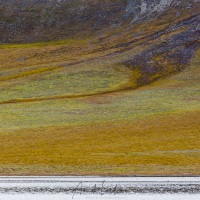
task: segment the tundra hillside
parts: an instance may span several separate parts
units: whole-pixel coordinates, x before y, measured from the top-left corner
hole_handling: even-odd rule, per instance
[[[200,175],[200,102],[200,0],[192,0],[77,0],[2,0],[0,4],[0,134],[0,175]]]

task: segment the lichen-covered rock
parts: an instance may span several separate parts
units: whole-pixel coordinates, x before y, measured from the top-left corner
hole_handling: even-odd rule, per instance
[[[137,21],[141,19],[146,18],[152,16],[153,13],[157,14],[157,15],[163,12],[168,9],[175,7],[177,10],[178,13],[179,11],[180,13],[181,9],[188,9],[195,5],[195,4],[199,2],[199,0],[191,0],[187,1],[181,0],[130,0],[126,9],[127,13],[128,16],[132,15],[132,22]]]

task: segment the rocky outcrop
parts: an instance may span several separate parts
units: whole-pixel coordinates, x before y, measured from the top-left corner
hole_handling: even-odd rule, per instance
[[[127,16],[132,16],[132,22],[133,22],[152,16],[152,14],[155,14],[157,16],[161,13],[162,13],[168,9],[173,8],[175,8],[177,12],[177,15],[179,15],[182,9],[188,9],[192,8],[195,4],[199,2],[199,0],[191,0],[187,1],[181,0],[130,0],[126,9],[127,13]]]
[[[127,7],[127,11],[128,15],[133,14],[135,20],[141,18],[139,17],[149,15],[156,11],[158,12],[162,12],[164,9],[168,8],[172,4],[173,0],[130,0],[128,5]]]
[[[187,26],[189,28],[184,31],[176,34],[157,45],[153,45],[149,48],[141,53],[138,54],[131,59],[121,64],[131,67],[136,66],[142,71],[142,75],[138,81],[138,85],[145,85],[162,77],[171,73],[178,72],[184,69],[189,63],[195,52],[200,46],[199,37],[200,39],[200,30],[199,26],[200,18],[200,14],[199,14],[173,26],[173,27],[170,26],[159,33],[158,33],[149,39],[153,39],[151,40],[158,38],[163,35],[166,35],[171,32],[176,31]],[[166,66],[163,66],[165,62]],[[153,79],[150,77],[154,77]],[[154,76],[157,75],[157,77]]]

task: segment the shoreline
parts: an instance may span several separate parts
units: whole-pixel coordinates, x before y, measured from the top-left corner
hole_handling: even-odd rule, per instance
[[[101,175],[0,175],[0,179],[3,178],[41,178],[46,178],[50,177],[55,178],[200,178],[200,175],[105,175],[107,176]]]

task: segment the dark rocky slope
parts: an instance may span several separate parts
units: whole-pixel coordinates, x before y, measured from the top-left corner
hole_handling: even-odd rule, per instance
[[[89,46],[80,45],[79,52],[84,52],[84,55],[89,54],[95,55],[100,52],[109,57],[113,65],[119,64],[133,69],[138,68],[141,75],[137,82],[137,86],[145,85],[160,78],[176,72],[180,71],[186,67],[193,55],[196,49],[199,48],[200,32],[200,1],[198,0],[114,0],[105,0],[101,1],[97,0],[88,0],[86,1],[76,0],[9,0],[0,3],[0,43],[13,43],[47,41],[69,38],[77,39],[84,38],[90,39]],[[78,59],[77,53],[67,47],[54,51],[59,54],[59,52],[73,55]],[[126,52],[132,48],[134,55],[129,56],[123,58],[121,53]],[[35,59],[37,63],[44,62],[40,60],[43,55],[38,54]],[[119,59],[118,63],[112,59],[113,54]],[[30,59],[36,55],[29,55]],[[55,57],[54,62],[57,61]],[[49,62],[52,61],[48,58]]]
[[[100,0],[2,0],[0,3],[0,43],[17,42],[27,42],[52,40],[64,38],[69,38],[76,35],[80,37],[95,35],[100,35],[105,31],[109,32],[114,29],[121,29],[126,25],[142,23],[147,20],[154,20],[155,18],[166,17],[167,21],[182,17],[188,12],[192,15],[199,13],[199,0],[191,0],[187,1],[183,0],[104,0],[98,1]]]

